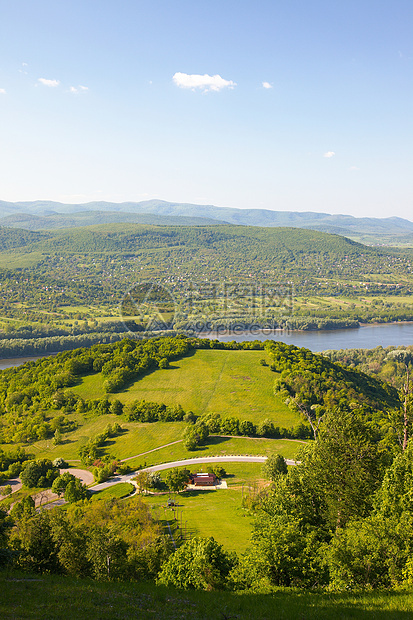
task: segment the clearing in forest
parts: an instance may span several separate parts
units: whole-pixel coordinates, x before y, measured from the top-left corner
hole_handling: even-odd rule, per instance
[[[277,375],[267,366],[263,366],[260,362],[266,355],[264,351],[244,350],[198,350],[193,354],[173,362],[169,369],[158,369],[140,378],[123,391],[109,397],[116,398],[125,403],[143,399],[168,405],[180,404],[185,411],[192,411],[197,415],[208,413],[218,413],[223,417],[234,416],[241,420],[248,420],[257,423],[269,417],[277,427],[291,427],[300,422],[299,416],[288,408],[282,400],[273,393],[274,380]],[[104,396],[103,377],[99,374],[82,378],[80,385],[71,389],[85,398],[100,398]]]

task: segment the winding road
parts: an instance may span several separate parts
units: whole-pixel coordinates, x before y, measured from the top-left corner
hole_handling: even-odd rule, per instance
[[[140,471],[155,472],[177,467],[215,462],[233,462],[256,463],[263,463],[267,460],[266,456],[232,455],[226,456],[197,457],[170,462],[152,466],[139,470]],[[90,488],[90,491],[95,492],[100,491],[113,485],[124,482],[132,482],[132,478],[136,477],[137,471],[128,474],[116,476],[105,482],[96,485]],[[297,461],[286,459],[287,465],[296,465]]]
[[[152,472],[156,472],[165,470],[176,467],[181,467],[209,463],[235,462],[254,463],[263,463],[267,460],[267,456],[237,455],[213,456],[196,457],[169,462],[151,466],[123,475],[119,475],[112,477],[105,482],[91,486],[89,490],[94,493],[102,490],[117,484],[126,482],[134,484],[133,479],[139,471]],[[67,471],[79,478],[84,484],[88,485],[93,482],[93,476],[90,471],[79,469],[72,468],[59,470],[61,474]],[[49,508],[66,503],[63,498],[59,498],[53,494],[49,499],[49,503],[45,507]],[[171,445],[182,442],[179,440],[134,456],[123,459],[123,462],[127,461]],[[8,482],[16,485],[16,489],[21,487],[21,482],[18,478]],[[295,460],[285,459],[287,464],[293,466],[299,463]],[[44,501],[43,492],[40,502],[40,504]]]

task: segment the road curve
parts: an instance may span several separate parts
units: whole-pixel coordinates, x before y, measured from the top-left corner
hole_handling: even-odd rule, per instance
[[[152,466],[139,470],[140,471],[155,472],[177,467],[216,462],[236,462],[259,463],[263,463],[267,460],[267,456],[228,455],[230,456],[227,456],[198,457],[160,464]],[[123,482],[131,482],[138,472],[136,471],[129,474],[116,476],[105,482],[96,485],[90,488],[90,491],[95,492],[100,491],[113,485]],[[296,465],[297,461],[286,459],[287,465]]]

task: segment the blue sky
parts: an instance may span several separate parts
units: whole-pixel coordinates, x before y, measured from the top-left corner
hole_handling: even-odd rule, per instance
[[[413,5],[411,0],[290,0],[286,1],[198,0],[0,0],[0,199],[9,201],[47,199],[75,203],[95,200],[138,201],[152,198],[231,207],[324,212],[383,217],[398,215],[413,220],[412,195],[412,113]]]

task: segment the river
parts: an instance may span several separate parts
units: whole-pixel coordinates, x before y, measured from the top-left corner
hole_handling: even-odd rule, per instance
[[[36,361],[44,357],[48,357],[52,355],[56,355],[58,353],[47,353],[37,356],[30,356],[11,358],[0,359],[0,370],[3,370],[7,368],[19,366],[29,361]]]
[[[238,334],[218,334],[214,333],[204,334],[203,337],[214,338],[224,342],[233,341],[237,342],[258,340],[262,341],[269,339],[307,348],[314,352],[318,352],[330,349],[344,349],[361,348],[370,349],[379,346],[402,346],[413,345],[413,322],[401,323],[364,325],[359,328],[334,330],[304,331],[268,330],[251,333],[246,332]]]
[[[292,331],[278,330],[270,332],[266,331],[258,331],[253,333],[245,332],[237,334],[221,334],[211,333],[199,335],[201,337],[215,338],[221,341],[226,342],[234,340],[238,342],[258,340],[263,341],[269,339],[307,348],[315,352],[323,351],[328,349],[373,348],[380,346],[402,346],[413,345],[413,322],[399,323],[368,325],[364,325],[359,328],[353,329],[309,331]],[[40,356],[3,359],[0,359],[0,370],[11,367],[20,365],[28,361],[34,361],[51,354],[45,354]]]

